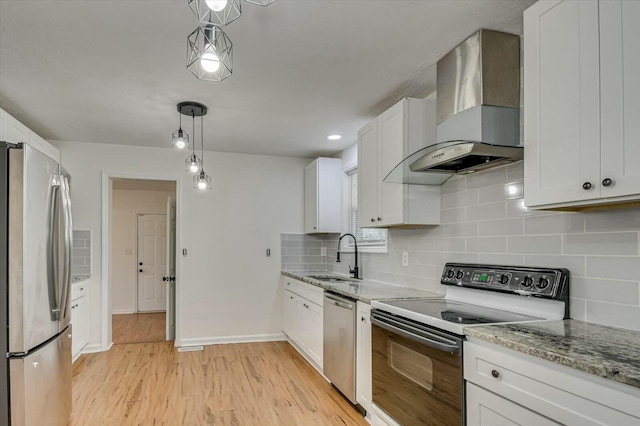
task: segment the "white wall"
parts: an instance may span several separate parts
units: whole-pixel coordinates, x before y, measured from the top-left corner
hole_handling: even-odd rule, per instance
[[[280,232],[303,233],[303,179],[304,167],[310,159],[207,152],[205,156],[205,168],[213,177],[213,190],[207,193],[197,193],[192,188],[191,176],[183,172],[184,154],[169,149],[72,142],[54,142],[62,154],[62,162],[74,178],[73,199],[74,226],[80,229],[91,229],[94,233],[93,252],[94,275],[90,278],[91,349],[98,349],[101,335],[101,263],[102,256],[101,219],[101,183],[103,171],[130,174],[178,174],[184,177],[180,183],[182,219],[178,226],[182,238],[177,242],[178,252],[187,247],[189,256],[178,256],[179,268],[177,287],[180,294],[178,344],[191,344],[211,342],[216,338],[229,338],[235,336],[256,336],[277,337],[281,334],[280,241]],[[270,247],[272,256],[267,258],[264,251]]]
[[[112,197],[112,244],[111,248],[112,258],[112,267],[111,271],[112,283],[112,313],[132,313],[136,311],[137,256],[137,220],[138,214],[166,214],[167,198],[172,196],[175,200],[175,190],[169,191],[147,190],[130,190],[113,188]]]

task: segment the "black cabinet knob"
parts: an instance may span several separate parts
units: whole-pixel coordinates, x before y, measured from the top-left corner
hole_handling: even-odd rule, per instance
[[[162,277],[162,281],[167,281],[167,277]]]
[[[373,218],[371,218],[371,222],[374,222],[376,220]]]
[[[143,272],[143,270],[141,269],[139,269],[139,272]]]
[[[582,186],[584,190],[588,190],[592,189],[592,185],[591,182],[584,182]]]
[[[500,375],[500,374],[497,370],[493,369],[491,373],[494,378],[498,378]]]
[[[608,187],[612,185],[613,184],[613,180],[609,178],[605,178],[602,182],[602,185],[606,187]]]
[[[381,217],[378,217],[377,220],[380,221],[382,220]]]
[[[139,265],[142,266],[143,264],[143,262],[139,262]]]

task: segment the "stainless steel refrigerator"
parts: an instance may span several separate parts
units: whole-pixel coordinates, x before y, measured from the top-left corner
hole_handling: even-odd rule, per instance
[[[72,230],[69,190],[69,177],[58,163],[28,144],[13,144],[0,141],[0,348],[7,356],[0,364],[0,426],[66,425],[71,411],[71,348],[70,301]]]

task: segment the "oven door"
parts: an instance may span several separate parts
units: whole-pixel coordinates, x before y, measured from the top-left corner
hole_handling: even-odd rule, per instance
[[[372,372],[373,402],[402,425],[407,426],[417,425],[440,426],[463,425],[463,397],[462,338],[383,311],[373,310],[372,315]]]

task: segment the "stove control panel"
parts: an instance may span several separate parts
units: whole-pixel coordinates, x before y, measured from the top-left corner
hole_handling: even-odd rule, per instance
[[[446,263],[441,279],[441,284],[463,287],[529,296],[563,300],[568,299],[569,279],[569,271],[562,268],[548,268],[490,265]]]

